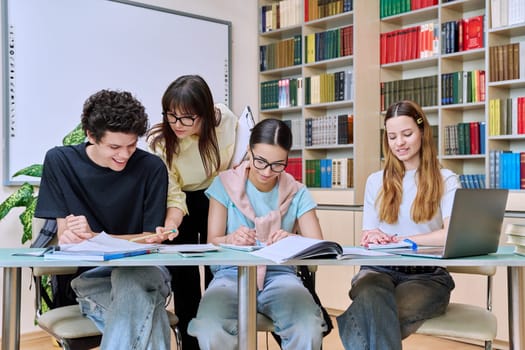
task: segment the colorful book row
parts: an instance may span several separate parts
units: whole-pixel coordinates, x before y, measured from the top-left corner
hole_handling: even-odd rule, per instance
[[[512,152],[508,150],[491,150],[489,153],[489,161],[490,187],[493,188],[518,189],[525,189],[525,152]]]
[[[489,100],[489,136],[510,135],[514,135],[525,134],[525,97],[515,97],[517,98],[494,99]]]
[[[304,100],[306,105],[342,101],[349,101],[353,99],[353,73],[351,69],[346,71],[340,71],[332,73],[324,73],[317,75],[306,77],[304,81]]]
[[[297,35],[292,38],[286,39],[266,45],[260,45],[260,71],[264,71],[268,70],[288,67],[302,64],[302,50],[301,35]]]
[[[522,41],[514,43],[489,47],[489,54],[490,80],[491,82],[498,81],[502,81],[518,79],[525,79],[525,41]]]
[[[353,10],[353,0],[304,0],[304,21],[306,22],[330,16],[333,16],[341,13],[348,12]]]
[[[441,96],[441,105],[471,103],[485,101],[486,96],[485,71],[483,70],[475,70],[473,71],[463,71],[441,74],[441,87],[442,91]]]
[[[305,44],[305,62],[310,63],[352,55],[353,53],[353,25],[343,27],[325,31],[308,34],[304,36]]]
[[[525,2],[522,0],[490,0],[491,18],[491,28],[496,28],[515,25],[525,22]]]
[[[438,1],[436,0],[380,0],[380,18],[382,18],[395,15],[428,7],[432,6],[437,5]]]
[[[433,76],[429,76],[385,82],[380,82],[380,96],[381,110],[384,111],[393,103],[400,100],[413,100],[423,107],[430,106],[438,106],[438,75]]]
[[[300,6],[302,0],[282,0],[280,1],[269,5],[265,5],[260,8],[260,18],[261,32],[267,32],[300,24],[302,15]]]
[[[441,24],[441,53],[446,54],[475,49],[484,47],[484,36],[485,38],[484,24],[485,16],[480,15],[469,18],[445,22]]]
[[[459,177],[460,183],[462,188],[486,188],[485,179],[485,174],[460,174]]]
[[[343,158],[336,159],[309,159],[305,160],[305,184],[307,187],[330,188],[349,188],[353,187],[353,159]]]
[[[325,146],[347,144],[353,143],[353,115],[341,114],[343,115],[328,115],[323,117],[309,118],[305,118],[305,146]]]
[[[462,122],[455,125],[447,125],[444,130],[445,132],[444,139],[445,155],[464,155],[485,154],[485,138],[486,126],[485,122]]]
[[[260,83],[261,103],[261,109],[288,108],[288,107],[301,106],[303,103],[304,92],[303,91],[303,78],[299,77],[300,78],[293,78],[276,80],[272,80]]]
[[[439,54],[439,27],[437,23],[432,22],[412,27],[400,29],[380,34],[380,64],[386,64],[410,60],[432,57]]]

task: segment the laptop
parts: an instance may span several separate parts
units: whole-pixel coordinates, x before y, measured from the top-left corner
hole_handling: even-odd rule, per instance
[[[435,258],[456,258],[469,256],[484,255],[495,252],[498,248],[502,222],[504,217],[508,193],[508,189],[456,189],[446,240],[444,247],[420,247],[416,250],[409,249],[397,250],[391,250],[395,254]]]

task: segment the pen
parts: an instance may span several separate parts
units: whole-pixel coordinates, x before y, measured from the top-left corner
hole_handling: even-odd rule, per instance
[[[140,241],[149,238],[164,234],[174,233],[178,232],[177,229],[173,229],[171,230],[165,231],[158,233],[151,234],[142,236],[134,237],[136,238],[132,238],[128,241],[136,242],[134,241]]]
[[[415,251],[419,248],[418,247],[417,243],[407,238],[407,239],[402,240],[407,243],[411,244],[411,249]]]

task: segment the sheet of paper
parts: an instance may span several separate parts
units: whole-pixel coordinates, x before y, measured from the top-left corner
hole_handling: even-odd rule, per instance
[[[116,252],[136,250],[138,249],[155,248],[159,246],[156,244],[145,244],[133,242],[123,239],[113,237],[103,232],[102,232],[92,238],[76,244],[66,244],[60,245],[60,250],[71,252],[79,251],[84,252],[84,251],[101,252]]]
[[[244,158],[246,154],[248,149],[249,139],[251,134],[251,130],[254,126],[255,122],[249,106],[246,106],[243,112],[239,118],[236,131],[236,139],[234,151],[231,162],[230,166],[232,167],[238,165]]]

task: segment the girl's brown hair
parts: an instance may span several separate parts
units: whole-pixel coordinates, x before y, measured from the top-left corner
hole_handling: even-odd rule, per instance
[[[422,133],[420,155],[420,164],[417,170],[417,194],[411,208],[411,218],[417,223],[428,221],[432,219],[439,209],[441,199],[444,192],[444,182],[440,171],[441,166],[437,158],[437,150],[433,140],[431,128],[426,116],[419,105],[412,101],[405,100],[392,104],[387,110],[384,122],[385,128],[387,120],[400,116],[407,116],[412,118]],[[391,224],[397,223],[402,197],[403,188],[402,184],[405,173],[404,164],[392,152],[388,144],[388,134],[385,130],[382,142],[383,151],[385,156],[385,163],[383,175],[383,186],[377,198],[376,206],[379,202],[379,219]]]

